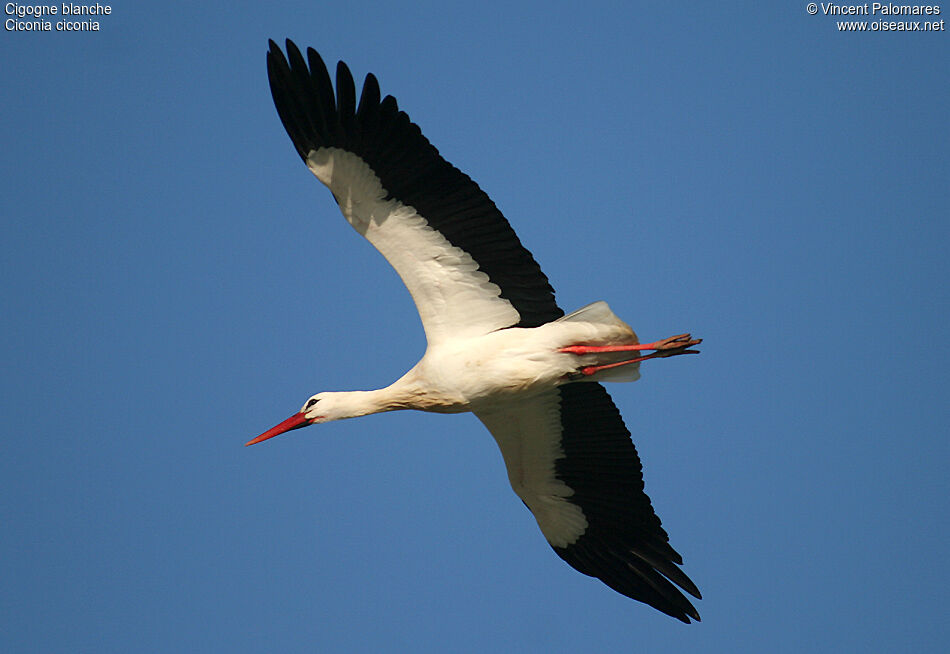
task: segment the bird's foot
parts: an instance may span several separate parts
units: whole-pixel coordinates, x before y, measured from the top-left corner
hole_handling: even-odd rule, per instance
[[[692,339],[690,333],[670,337],[650,344],[646,349],[651,350],[657,350],[650,357],[666,357],[684,354],[692,354],[699,352],[696,350],[692,350],[686,349],[701,343],[703,339]]]

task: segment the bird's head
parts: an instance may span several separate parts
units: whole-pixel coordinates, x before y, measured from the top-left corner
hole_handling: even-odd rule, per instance
[[[286,432],[313,424],[327,422],[344,417],[341,413],[340,403],[335,399],[340,393],[321,392],[312,396],[305,402],[300,411],[245,444],[246,446],[258,443]]]

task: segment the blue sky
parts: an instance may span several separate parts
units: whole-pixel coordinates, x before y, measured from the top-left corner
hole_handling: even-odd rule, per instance
[[[9,652],[616,651],[788,652],[941,651],[950,635],[946,619],[950,408],[947,374],[950,63],[947,33],[838,33],[832,17],[806,14],[805,3],[419,3],[354,2],[116,3],[97,33],[0,33],[4,133],[0,155],[3,452],[0,458],[0,635]],[[391,413],[311,428],[247,449],[242,443],[291,414],[315,391],[380,387],[398,377],[425,349],[418,317],[394,271],[343,222],[331,198],[300,162],[271,105],[264,65],[267,38],[289,38],[349,64],[359,79],[371,70],[443,154],[489,192],[546,271],[565,310],[602,298],[648,340],[687,330],[705,338],[702,355],[645,363],[638,383],[611,387],[643,458],[647,491],[703,597],[701,624],[685,626],[570,569],[555,556],[509,487],[496,445],[474,417]]]

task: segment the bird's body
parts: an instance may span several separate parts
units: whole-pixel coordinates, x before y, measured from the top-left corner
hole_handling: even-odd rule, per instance
[[[469,178],[446,162],[389,96],[381,100],[376,78],[368,75],[358,106],[351,74],[342,62],[338,65],[336,94],[320,56],[308,49],[308,62],[290,41],[286,42],[289,61],[272,41],[267,68],[278,113],[306,166],[329,188],[347,221],[382,253],[405,282],[420,314],[428,343],[424,357],[402,377],[379,391],[318,392],[297,413],[248,444],[308,425],[398,409],[412,409],[444,413],[473,412],[493,434],[504,458],[512,488],[533,513],[545,537],[560,557],[583,573],[600,578],[612,588],[686,622],[700,616],[673,583],[699,598],[697,587],[677,567],[681,562],[643,490],[640,462],[619,413],[598,381],[633,381],[639,377],[639,361],[685,353],[697,341],[684,334],[641,346],[633,330],[600,301],[564,316],[544,275],[490,199]]]
[[[440,413],[488,413],[500,403],[523,401],[533,395],[549,392],[562,384],[577,380],[594,381],[607,378],[611,381],[632,381],[639,378],[637,362],[584,376],[582,368],[612,363],[632,356],[628,353],[605,352],[576,355],[562,350],[581,343],[597,346],[623,344],[638,345],[637,337],[631,328],[616,317],[604,302],[596,302],[570,315],[537,327],[502,329],[479,335],[444,339],[428,347],[422,359],[402,377],[387,387],[374,391],[325,392],[315,395],[322,410],[314,422],[324,422],[401,409],[412,409]]]
[[[637,343],[635,332],[618,319],[614,322],[594,322],[605,314],[614,316],[603,302],[591,306],[582,314],[596,314],[589,320],[567,317],[537,327],[504,329],[469,338],[449,339],[429,348],[422,359],[408,374],[412,378],[424,379],[426,390],[446,399],[449,403],[430,410],[452,412],[459,410],[478,412],[489,408],[495,403],[524,397],[533,393],[546,392],[580,375],[579,369],[586,365],[615,361],[617,356],[609,353],[582,355],[564,353],[559,350],[579,343],[596,344]],[[637,374],[636,363],[624,369],[631,378]],[[611,371],[602,371],[600,375],[609,375]]]

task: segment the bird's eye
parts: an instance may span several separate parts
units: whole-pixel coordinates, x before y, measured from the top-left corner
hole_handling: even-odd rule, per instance
[[[319,401],[315,398],[311,398],[308,402],[305,407],[305,409],[309,409]]]

